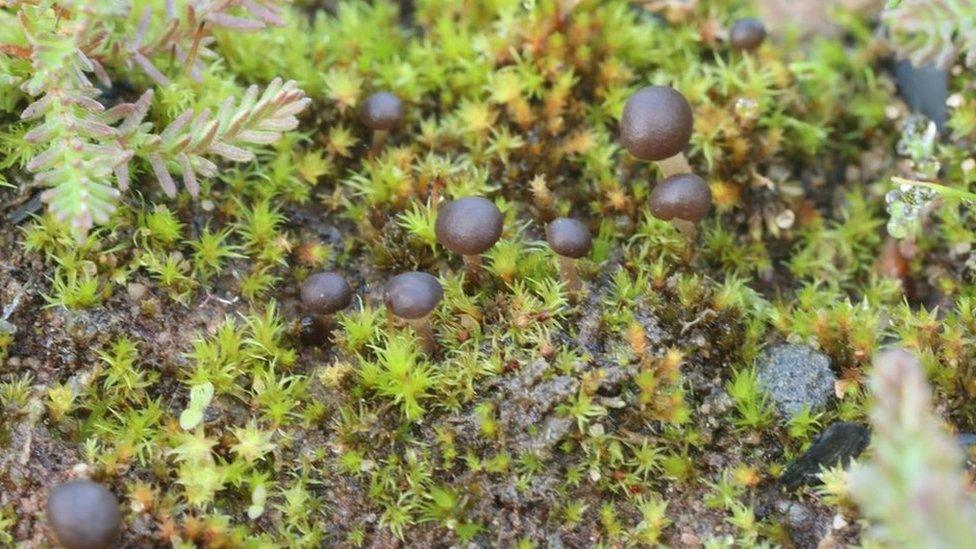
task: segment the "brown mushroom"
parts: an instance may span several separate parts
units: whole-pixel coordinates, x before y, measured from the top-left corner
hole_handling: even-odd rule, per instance
[[[375,154],[384,144],[390,132],[401,123],[404,117],[404,109],[403,102],[394,94],[384,91],[379,91],[366,98],[360,111],[360,120],[373,131],[372,142],[370,152]]]
[[[443,297],[443,288],[437,279],[432,275],[421,272],[406,272],[393,277],[387,284],[384,290],[384,303],[391,314],[411,325],[419,337],[424,348],[428,352],[436,351],[437,345],[430,321],[430,316]]]
[[[695,174],[689,173],[674,175],[663,180],[657,184],[651,193],[649,199],[651,213],[656,217],[663,220],[669,221],[684,234],[690,238],[694,238],[697,234],[696,224],[709,213],[712,205],[712,195],[709,187],[703,179]]]
[[[352,303],[353,291],[343,276],[334,272],[321,272],[309,276],[302,284],[300,294],[303,308],[313,316],[307,320],[303,319],[303,327],[308,333],[306,340],[310,342],[318,343],[327,337],[332,324],[334,314],[346,308]]]
[[[656,162],[664,177],[680,173],[689,173],[691,169],[683,153],[689,142],[693,126],[693,111],[685,98],[679,91],[667,86],[648,86],[637,91],[630,97],[625,105],[620,122],[621,142],[630,153],[642,160]]]
[[[562,278],[572,299],[583,287],[577,272],[576,261],[588,255],[592,246],[592,237],[586,225],[575,219],[563,217],[554,220],[546,227],[547,242],[558,257],[558,263]]]
[[[118,536],[122,518],[118,498],[101,484],[85,479],[66,482],[55,487],[48,494],[46,506],[47,519],[59,543],[69,549],[104,549],[112,546]]]
[[[482,197],[465,197],[447,203],[440,207],[435,226],[435,232],[438,242],[451,251],[461,255],[471,276],[476,280],[481,270],[481,255],[493,246],[500,238],[503,228],[504,217],[494,203]]]
[[[735,21],[732,25],[729,32],[729,44],[733,50],[742,51],[751,51],[757,49],[763,42],[767,35],[766,29],[763,23],[759,19],[753,18],[743,18]]]

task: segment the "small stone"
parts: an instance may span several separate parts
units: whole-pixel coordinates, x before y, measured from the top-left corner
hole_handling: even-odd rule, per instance
[[[831,425],[816,438],[807,451],[788,466],[779,480],[780,484],[788,489],[793,490],[805,484],[810,485],[819,483],[818,475],[823,468],[829,468],[841,464],[845,467],[867,447],[870,439],[870,431],[865,425],[848,422],[838,422]]]
[[[130,300],[136,302],[142,299],[146,293],[147,289],[145,285],[138,283],[131,283],[127,285],[127,293]]]
[[[830,368],[830,361],[827,356],[807,346],[791,344],[782,344],[769,349],[759,361],[758,372],[758,379],[785,419],[789,418],[802,411],[807,406],[812,412],[823,408],[833,396],[836,378]]]

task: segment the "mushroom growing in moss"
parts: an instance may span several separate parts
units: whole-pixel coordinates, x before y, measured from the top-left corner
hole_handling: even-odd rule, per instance
[[[742,51],[751,51],[756,49],[762,44],[765,39],[767,34],[765,26],[759,19],[753,18],[743,18],[735,21],[732,25],[729,31],[729,44],[733,50]]]
[[[708,214],[712,205],[712,195],[709,187],[703,179],[695,174],[688,173],[671,176],[658,183],[650,194],[649,200],[651,213],[656,217],[663,220],[669,221],[684,234],[690,238],[694,238],[697,234],[696,224]]]
[[[501,236],[504,218],[501,212],[493,202],[481,197],[464,197],[445,204],[439,209],[435,226],[435,232],[438,242],[451,251],[462,255],[465,264],[473,278],[477,279],[481,269],[481,255],[493,246]]]
[[[114,494],[100,484],[86,479],[66,482],[55,487],[49,493],[46,506],[47,518],[60,544],[69,549],[104,549],[112,546],[118,536],[122,519],[118,500]]]
[[[561,275],[572,298],[581,290],[582,284],[577,273],[576,261],[589,253],[592,246],[592,237],[586,225],[575,219],[563,217],[555,219],[547,226],[546,233],[548,244],[557,255]]]
[[[630,153],[642,160],[656,162],[661,170],[664,177],[692,171],[683,153],[689,142],[693,126],[693,112],[688,102],[680,92],[668,86],[648,86],[636,91],[626,102],[620,122],[621,142]]]
[[[313,339],[321,340],[330,328],[334,314],[348,307],[353,299],[353,291],[343,276],[334,272],[321,272],[309,276],[302,284],[300,294],[303,308],[312,315],[312,330],[321,336]]]
[[[430,316],[443,297],[443,289],[437,278],[429,274],[421,272],[406,272],[393,277],[387,284],[384,290],[384,302],[389,312],[412,326],[419,337],[424,348],[428,352],[436,351],[437,345],[430,321]]]
[[[390,132],[401,123],[404,117],[404,109],[403,102],[394,94],[384,91],[379,91],[366,98],[360,111],[360,120],[373,131],[373,136],[370,150],[373,154],[381,148]]]

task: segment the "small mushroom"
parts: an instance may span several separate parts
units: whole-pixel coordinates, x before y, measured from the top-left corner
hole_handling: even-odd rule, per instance
[[[314,333],[317,337],[309,337],[319,341],[326,336],[333,319],[333,315],[349,306],[353,297],[353,291],[343,276],[334,272],[321,272],[309,276],[302,284],[300,294],[303,307],[306,311],[313,315],[311,322],[306,322],[310,333]]]
[[[46,512],[47,518],[60,544],[69,549],[103,549],[112,546],[118,536],[122,518],[118,498],[102,485],[87,479],[70,481],[59,485],[52,489],[47,497]]]
[[[742,51],[752,51],[758,48],[762,44],[766,37],[767,33],[764,24],[758,19],[749,17],[736,20],[732,25],[729,32],[729,44],[733,50]]]
[[[394,94],[384,91],[379,91],[367,97],[362,106],[360,113],[361,122],[374,131],[370,151],[375,154],[383,145],[390,131],[400,124],[404,117],[404,109],[403,102]]]
[[[493,202],[481,197],[464,197],[445,204],[439,210],[435,226],[436,239],[446,248],[461,255],[472,277],[476,280],[481,270],[481,254],[491,248],[500,238],[503,228],[504,216]]]
[[[680,173],[689,173],[691,169],[683,153],[689,142],[693,126],[693,111],[685,98],[679,91],[667,86],[648,86],[636,91],[626,102],[620,122],[621,142],[630,153],[642,160],[656,162],[664,177]]]
[[[656,217],[663,220],[669,221],[684,234],[690,238],[694,238],[698,233],[694,225],[707,215],[712,205],[712,195],[709,187],[703,179],[695,174],[688,173],[671,176],[658,183],[650,194],[650,211]]]
[[[588,255],[592,246],[592,237],[586,225],[575,219],[563,217],[553,220],[547,227],[546,232],[547,240],[551,248],[558,256],[558,262],[561,274],[571,296],[575,296],[582,289],[582,284],[578,275],[576,265],[577,260]]]
[[[424,348],[428,352],[436,351],[437,345],[430,321],[431,314],[443,297],[443,288],[437,279],[429,274],[415,271],[400,274],[392,278],[387,284],[384,290],[384,302],[389,312],[412,326],[419,337]]]

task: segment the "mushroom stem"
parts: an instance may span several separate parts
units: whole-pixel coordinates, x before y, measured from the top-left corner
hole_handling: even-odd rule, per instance
[[[669,222],[690,241],[693,241],[697,238],[698,232],[696,225],[690,221],[678,218],[674,218]]]
[[[430,314],[418,319],[407,319],[406,321],[414,330],[417,335],[424,350],[428,353],[433,353],[437,351],[438,345],[430,323]]]
[[[577,272],[576,263],[576,259],[569,257],[557,255],[559,268],[563,281],[564,281],[571,300],[575,301],[575,297],[582,290],[582,284]]]
[[[369,154],[373,156],[377,155],[384,146],[389,135],[389,130],[374,130],[373,132]]]
[[[657,162],[657,164],[662,173],[662,178],[666,178],[675,175],[693,172],[684,154],[679,152],[678,154]]]
[[[463,262],[473,282],[477,282],[480,278],[483,268],[482,260],[480,255],[462,255]]]

